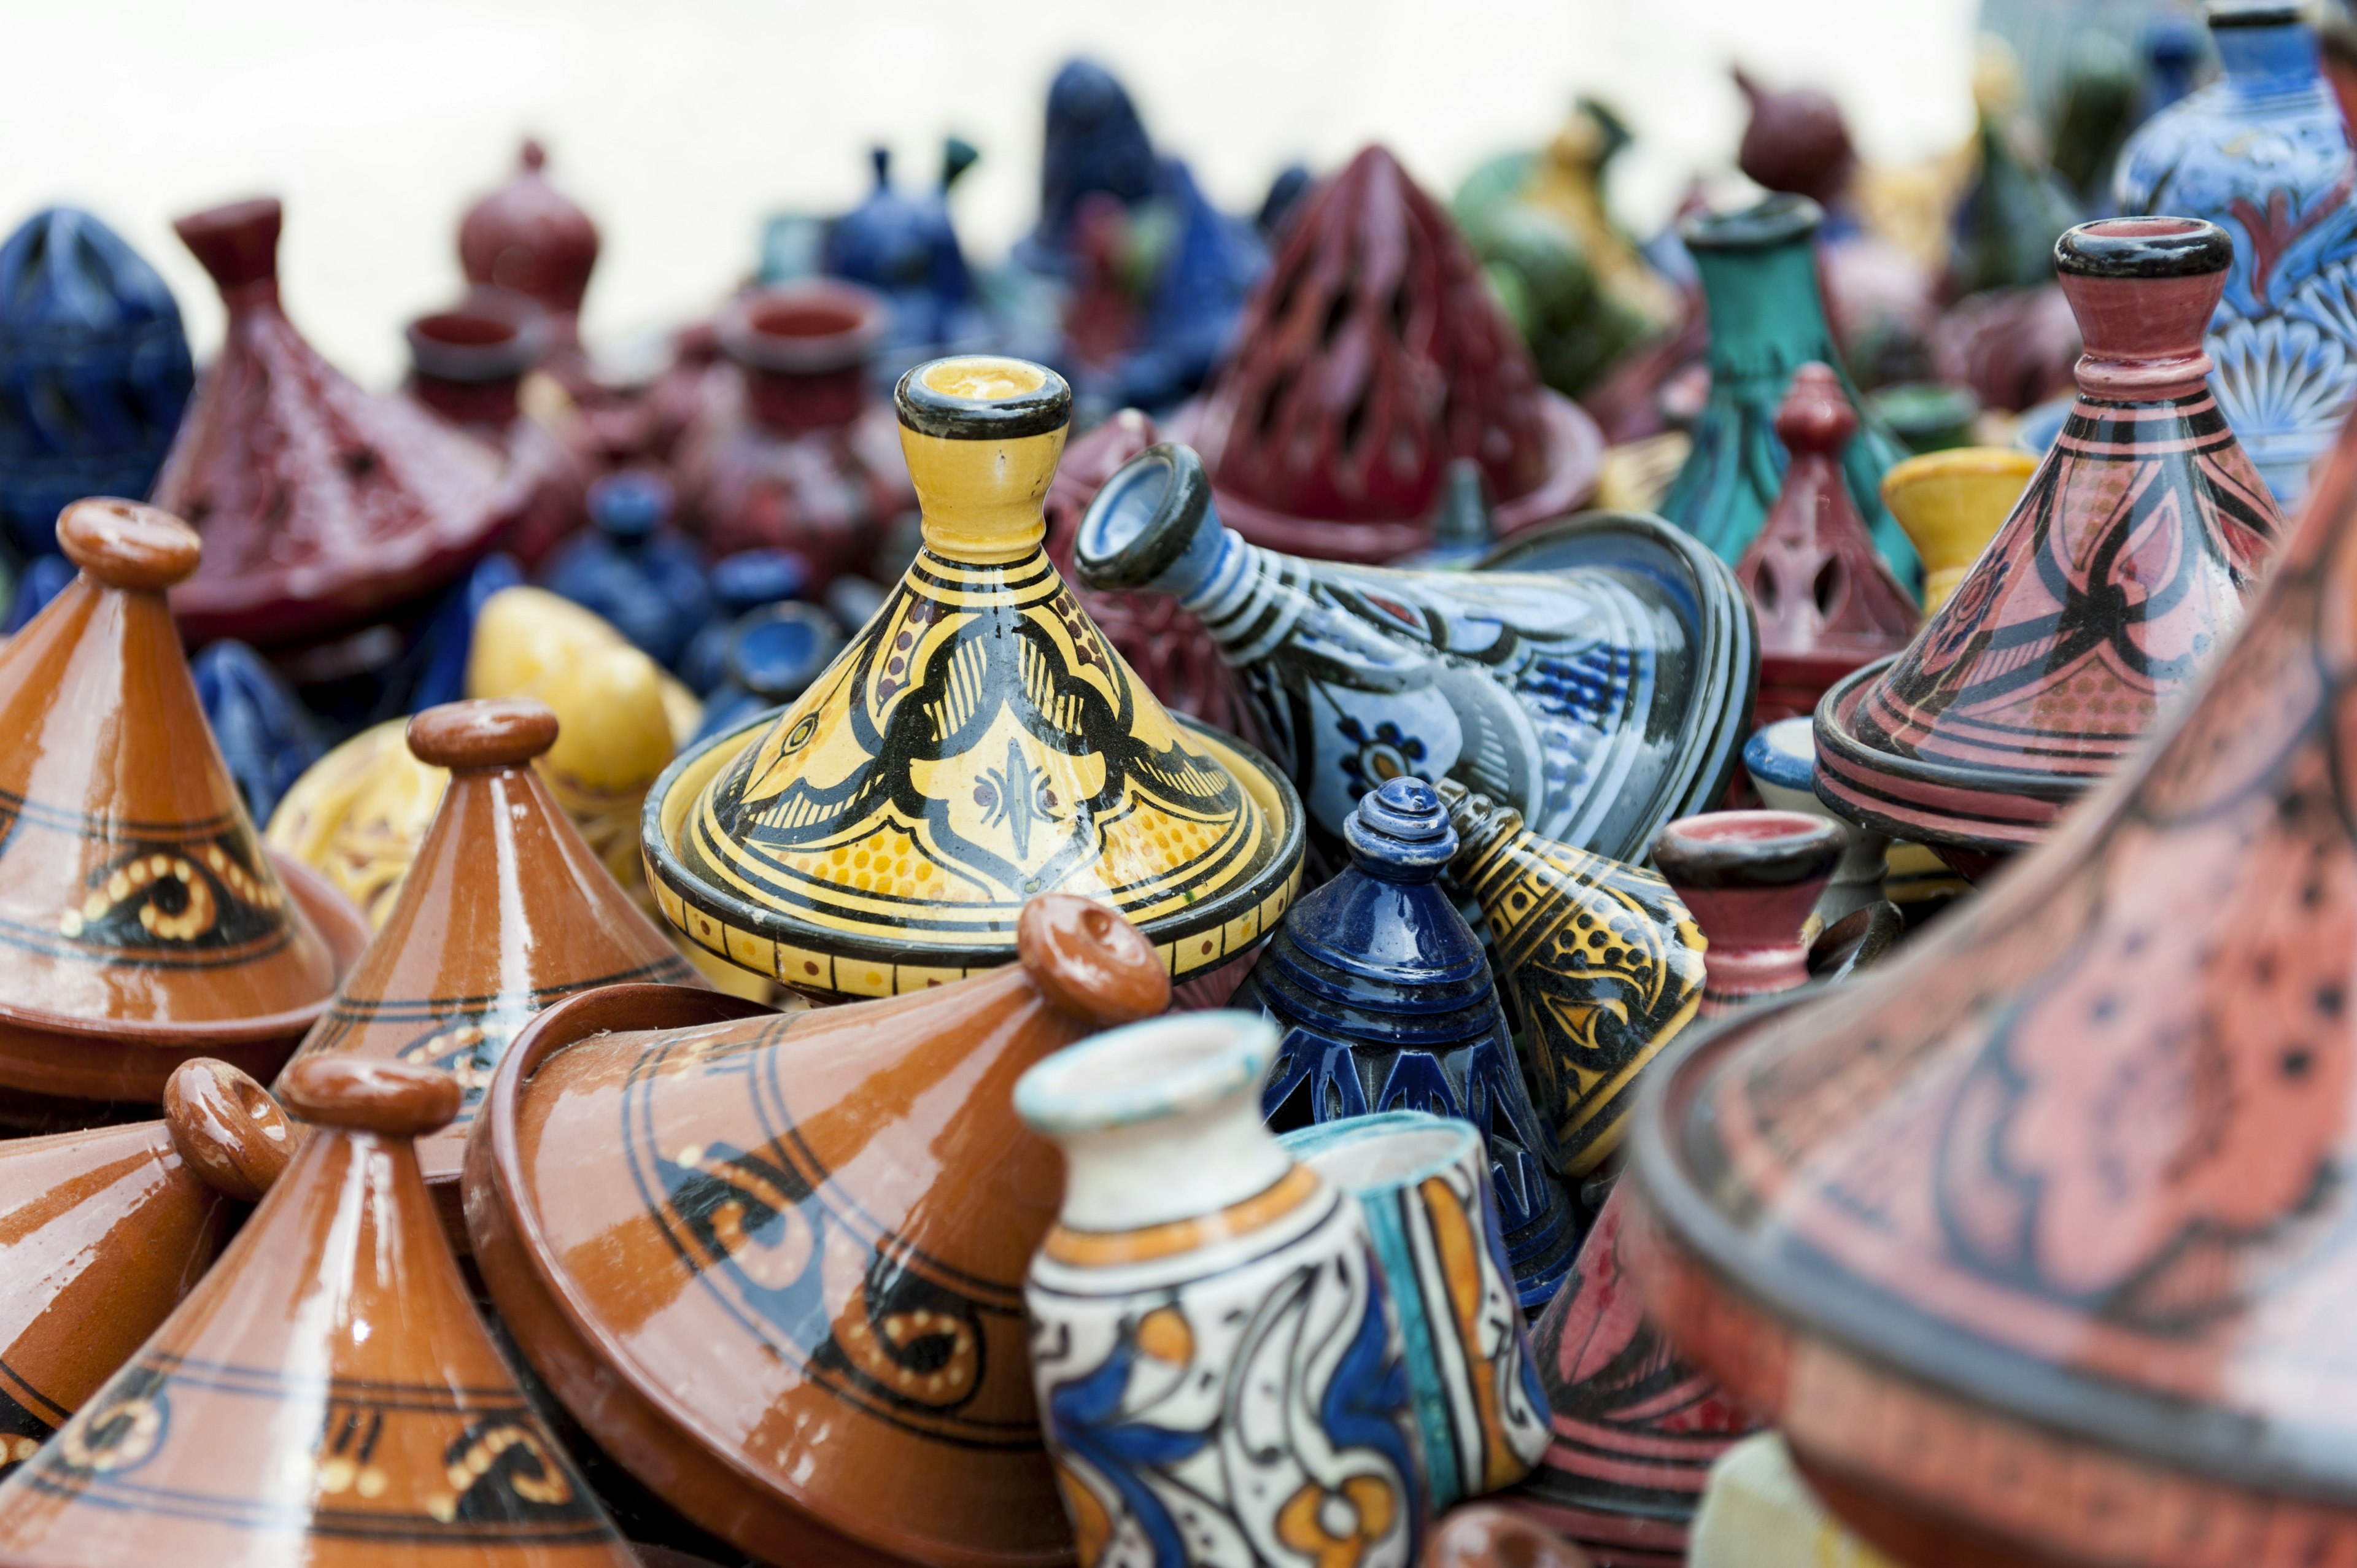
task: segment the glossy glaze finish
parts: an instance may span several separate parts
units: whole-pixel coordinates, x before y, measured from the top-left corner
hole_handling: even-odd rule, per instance
[[[0,1487],[0,1554],[14,1564],[151,1564],[164,1539],[176,1563],[428,1563],[630,1568],[630,1556],[505,1367],[479,1321],[420,1180],[408,1140],[447,1121],[459,1097],[447,1074],[402,1064],[315,1058],[290,1072],[282,1093],[313,1132],[220,1262],[53,1441]]]
[[[1592,1560],[1559,1534],[1538,1526],[1509,1506],[1496,1503],[1469,1503],[1454,1509],[1437,1522],[1427,1541],[1426,1560],[1431,1568],[1592,1568]]]
[[[1026,1358],[1019,1282],[1057,1205],[1060,1156],[1017,1122],[1008,1096],[1025,1068],[1096,1028],[1159,1012],[1169,984],[1152,946],[1101,904],[1053,896],[1026,906],[1017,965],[938,990],[866,1006],[752,1017],[724,998],[653,987],[612,987],[558,1004],[525,1027],[502,1064],[468,1147],[467,1210],[478,1261],[495,1300],[544,1379],[601,1444],[687,1517],[764,1560],[997,1564],[1059,1563],[1071,1550],[1041,1443]]]
[[[1818,792],[1838,813],[1864,827],[1929,844],[1970,875],[2044,834],[2060,811],[2137,746],[2158,712],[2190,687],[2243,615],[2244,600],[2272,556],[2285,524],[2203,381],[2210,368],[2200,333],[2223,284],[2232,244],[2216,226],[2179,219],[2117,219],[2074,228],[2056,247],[2061,277],[2087,339],[2070,420],[2012,513],[1949,601],[1894,663],[1867,667],[1835,687],[1817,714]]]
[[[1653,860],[1708,939],[1701,1016],[1717,1017],[1762,998],[1808,983],[1809,918],[1848,844],[1841,826],[1818,815],[1772,811],[1712,812],[1670,823],[1654,844]]]
[[[1923,454],[1893,466],[1883,478],[1882,499],[1915,546],[1925,566],[1922,614],[1927,620],[1943,606],[2015,507],[2039,465],[2037,456],[2007,448],[1967,446]]]
[[[1250,951],[1292,897],[1303,844],[1299,804],[1288,783],[1246,747],[1172,718],[1114,655],[1044,555],[1041,504],[1063,443],[1070,398],[1061,378],[1024,361],[969,357],[933,361],[903,377],[898,394],[904,447],[924,504],[926,545],[898,587],[823,678],[781,715],[705,743],[675,762],[650,797],[641,837],[664,916],[714,952],[800,989],[833,995],[889,995],[1006,962],[1022,901],[1038,891],[1066,891],[1105,899],[1136,920],[1180,978]]]

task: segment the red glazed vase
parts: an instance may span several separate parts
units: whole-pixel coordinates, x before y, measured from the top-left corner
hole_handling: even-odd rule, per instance
[[[507,184],[475,202],[462,220],[457,242],[462,267],[469,283],[509,290],[530,298],[548,314],[547,370],[578,397],[594,391],[579,337],[578,317],[601,244],[596,225],[582,209],[553,187],[544,175],[545,151],[536,139],[522,144],[517,172]]]
[[[1593,490],[1603,447],[1594,420],[1541,382],[1523,338],[1492,297],[1471,251],[1446,211],[1410,179],[1387,150],[1372,145],[1304,201],[1270,273],[1246,306],[1233,353],[1201,402],[1180,412],[1170,435],[1197,448],[1212,477],[1220,515],[1253,542],[1296,554],[1376,564],[1429,546],[1431,513],[1450,460],[1463,456],[1481,462],[1497,504],[1501,534],[1576,511]]]
[[[1715,1017],[1809,982],[1809,918],[1848,843],[1837,822],[1793,811],[1743,811],[1707,813],[1678,820],[1666,825],[1652,847],[1655,865],[1701,928],[1705,940],[1705,988],[1698,1015]]]

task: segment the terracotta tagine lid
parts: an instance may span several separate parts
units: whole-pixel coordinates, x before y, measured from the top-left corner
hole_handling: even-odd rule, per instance
[[[275,1071],[367,939],[357,911],[309,872],[265,853],[205,719],[164,594],[199,568],[198,534],[160,510],[121,500],[81,500],[58,522],[59,546],[81,573],[0,651],[0,789],[8,831],[0,844],[0,938],[11,950],[0,1017],[0,1090],[153,1103],[175,1066],[210,1054],[261,1076]]]
[[[2285,526],[2273,499],[2235,441],[2204,379],[2212,369],[2201,338],[2224,283],[2233,244],[2216,225],[2178,218],[2131,218],[2080,225],[2056,243],[2057,267],[2087,344],[2076,373],[2081,392],[2062,432],[2006,522],[1949,600],[1895,662],[1867,667],[1833,688],[1817,714],[1820,796],[1854,823],[1932,846],[1969,877],[2046,833],[2060,811],[2136,748],[2160,708],[2189,687],[2234,626]]]
[[[964,982],[869,1005],[747,1018],[743,1004],[707,993],[645,986],[614,987],[564,1001],[528,1024],[501,1064],[468,1147],[466,1207],[479,1265],[501,1314],[550,1387],[608,1452],[688,1518],[760,1560],[972,1567],[1067,1563],[1073,1548],[1045,1449],[1031,1380],[1021,1282],[1061,1198],[1061,1155],[1017,1120],[1011,1089],[1031,1064],[1099,1029],[1162,1012],[1170,984],[1152,944],[1100,902],[1045,895],[1023,908],[1016,964]]]
[[[1916,602],[1882,560],[1846,489],[1840,458],[1860,423],[1832,369],[1813,360],[1798,371],[1776,416],[1775,433],[1791,457],[1781,489],[1736,568],[1756,611],[1760,626],[1761,672],[1755,723],[1813,713],[1825,688],[1861,665],[1903,650],[1919,621]]]
[[[153,492],[156,505],[188,520],[207,542],[201,568],[173,595],[173,609],[192,643],[230,636],[263,647],[352,628],[356,620],[400,607],[448,582],[487,549],[513,503],[499,453],[401,397],[366,393],[327,363],[299,335],[280,306],[276,267],[282,209],[275,199],[259,199],[181,218],[174,228],[219,285],[230,317],[221,350],[204,374]]]
[[[1304,839],[1302,808],[1291,784],[1255,751],[1166,712],[1111,650],[1044,554],[1041,504],[1063,444],[1071,395],[1061,377],[1025,361],[974,356],[931,361],[904,375],[897,393],[904,451],[924,510],[925,546],[897,588],[824,675],[785,712],[690,748],[650,791],[641,833],[651,882],[665,916],[712,951],[813,994],[884,996],[1007,962],[1022,902],[1045,890],[1101,897],[1137,922],[1177,977],[1249,955],[1297,887]]]
[[[533,764],[558,737],[557,716],[543,703],[526,698],[460,702],[430,709],[408,721],[407,746],[420,763],[449,770],[449,782],[389,916],[295,1059],[332,1052],[417,1063],[450,1071],[461,1086],[461,1107],[449,1127],[416,1140],[418,1165],[454,1235],[463,1240],[457,1192],[466,1133],[507,1042],[533,1014],[560,999],[600,985],[644,983],[701,984],[670,940],[630,901],[551,795]]]
[[[1717,1017],[1752,1002],[1808,983],[1813,910],[1848,845],[1842,825],[1821,816],[1781,811],[1733,811],[1702,814],[1669,823],[1654,843],[1652,859],[1707,938],[1701,1017]]]
[[[599,234],[590,217],[550,183],[544,173],[547,156],[540,141],[528,138],[522,143],[517,170],[507,184],[479,199],[462,218],[457,243],[462,268],[469,283],[511,290],[528,297],[548,313],[555,350],[579,356],[578,317],[600,249]]]
[[[1502,533],[1575,511],[1593,489],[1602,456],[1601,435],[1584,411],[1541,383],[1526,346],[1492,295],[1471,250],[1444,209],[1418,188],[1385,148],[1372,145],[1305,199],[1266,277],[1248,303],[1233,340],[1239,347],[1194,412],[1173,424],[1172,438],[1197,447],[1213,478],[1221,514],[1253,543],[1309,556],[1374,564],[1396,559],[1430,544],[1430,517],[1451,458],[1469,456],[1483,464]]]
[[[225,1063],[199,1058],[182,1064],[166,1083],[164,1120],[0,1142],[0,1478],[27,1459],[131,1356],[201,1277],[221,1245],[237,1208],[260,1197],[283,1168],[295,1143],[287,1119],[259,1083]]]
[[[517,1384],[479,1322],[417,1173],[411,1140],[447,1122],[460,1098],[449,1075],[410,1064],[314,1057],[288,1072],[280,1092],[315,1130],[222,1258],[131,1359],[0,1491],[0,1558],[13,1564],[88,1568],[155,1563],[161,1541],[175,1564],[377,1564],[391,1560],[504,1568],[633,1568],[630,1553]]]

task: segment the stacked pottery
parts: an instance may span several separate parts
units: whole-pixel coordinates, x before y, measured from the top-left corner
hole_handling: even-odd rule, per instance
[[[1944,605],[2010,513],[2040,463],[2027,453],[1995,447],[1962,447],[1923,454],[1897,464],[1883,477],[1882,499],[1915,546],[1924,564],[1923,615],[1926,620]]]
[[[1809,982],[1809,945],[1816,931],[1811,915],[1848,844],[1841,826],[1823,816],[1775,811],[1712,812],[1670,823],[1654,844],[1653,860],[1708,940],[1700,1016],[1717,1017]]]
[[[2135,218],[2081,225],[2056,244],[2057,264],[2088,344],[2069,422],[2016,508],[1953,596],[1896,660],[1867,667],[1833,688],[1816,714],[1819,795],[1852,823],[1929,846],[1975,880],[2016,850],[2042,837],[2061,811],[2136,746],[2158,713],[2190,685],[2236,624],[2284,525],[2204,381],[2211,366],[2200,335],[2224,283],[2233,247],[2215,225],[2175,218]]]

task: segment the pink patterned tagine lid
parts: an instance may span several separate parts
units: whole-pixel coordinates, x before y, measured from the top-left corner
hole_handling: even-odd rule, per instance
[[[2233,242],[2216,225],[2183,218],[2113,219],[2072,229],[2055,245],[2060,279],[2086,341],[2076,372],[2080,391],[2063,431],[1994,540],[1951,597],[1896,661],[1870,665],[1833,688],[1817,712],[1818,791],[1831,808],[1862,827],[1929,844],[1971,876],[2045,834],[2060,811],[2136,748],[2159,711],[2189,687],[2234,626],[2285,526],[2271,496],[2236,442],[2204,380],[2212,368],[2201,338],[2225,281]]]
[[[1782,1428],[1812,1484],[1849,1521],[1904,1562],[2233,1568],[2357,1562],[2357,1366],[2350,1328],[2357,1291],[2357,444],[2345,435],[2296,536],[2190,711],[1989,893],[1954,910],[1888,966],[1817,1001],[1781,1001],[1738,1017],[1655,1069],[1635,1117],[1631,1221],[1654,1317],[1690,1356]]]

